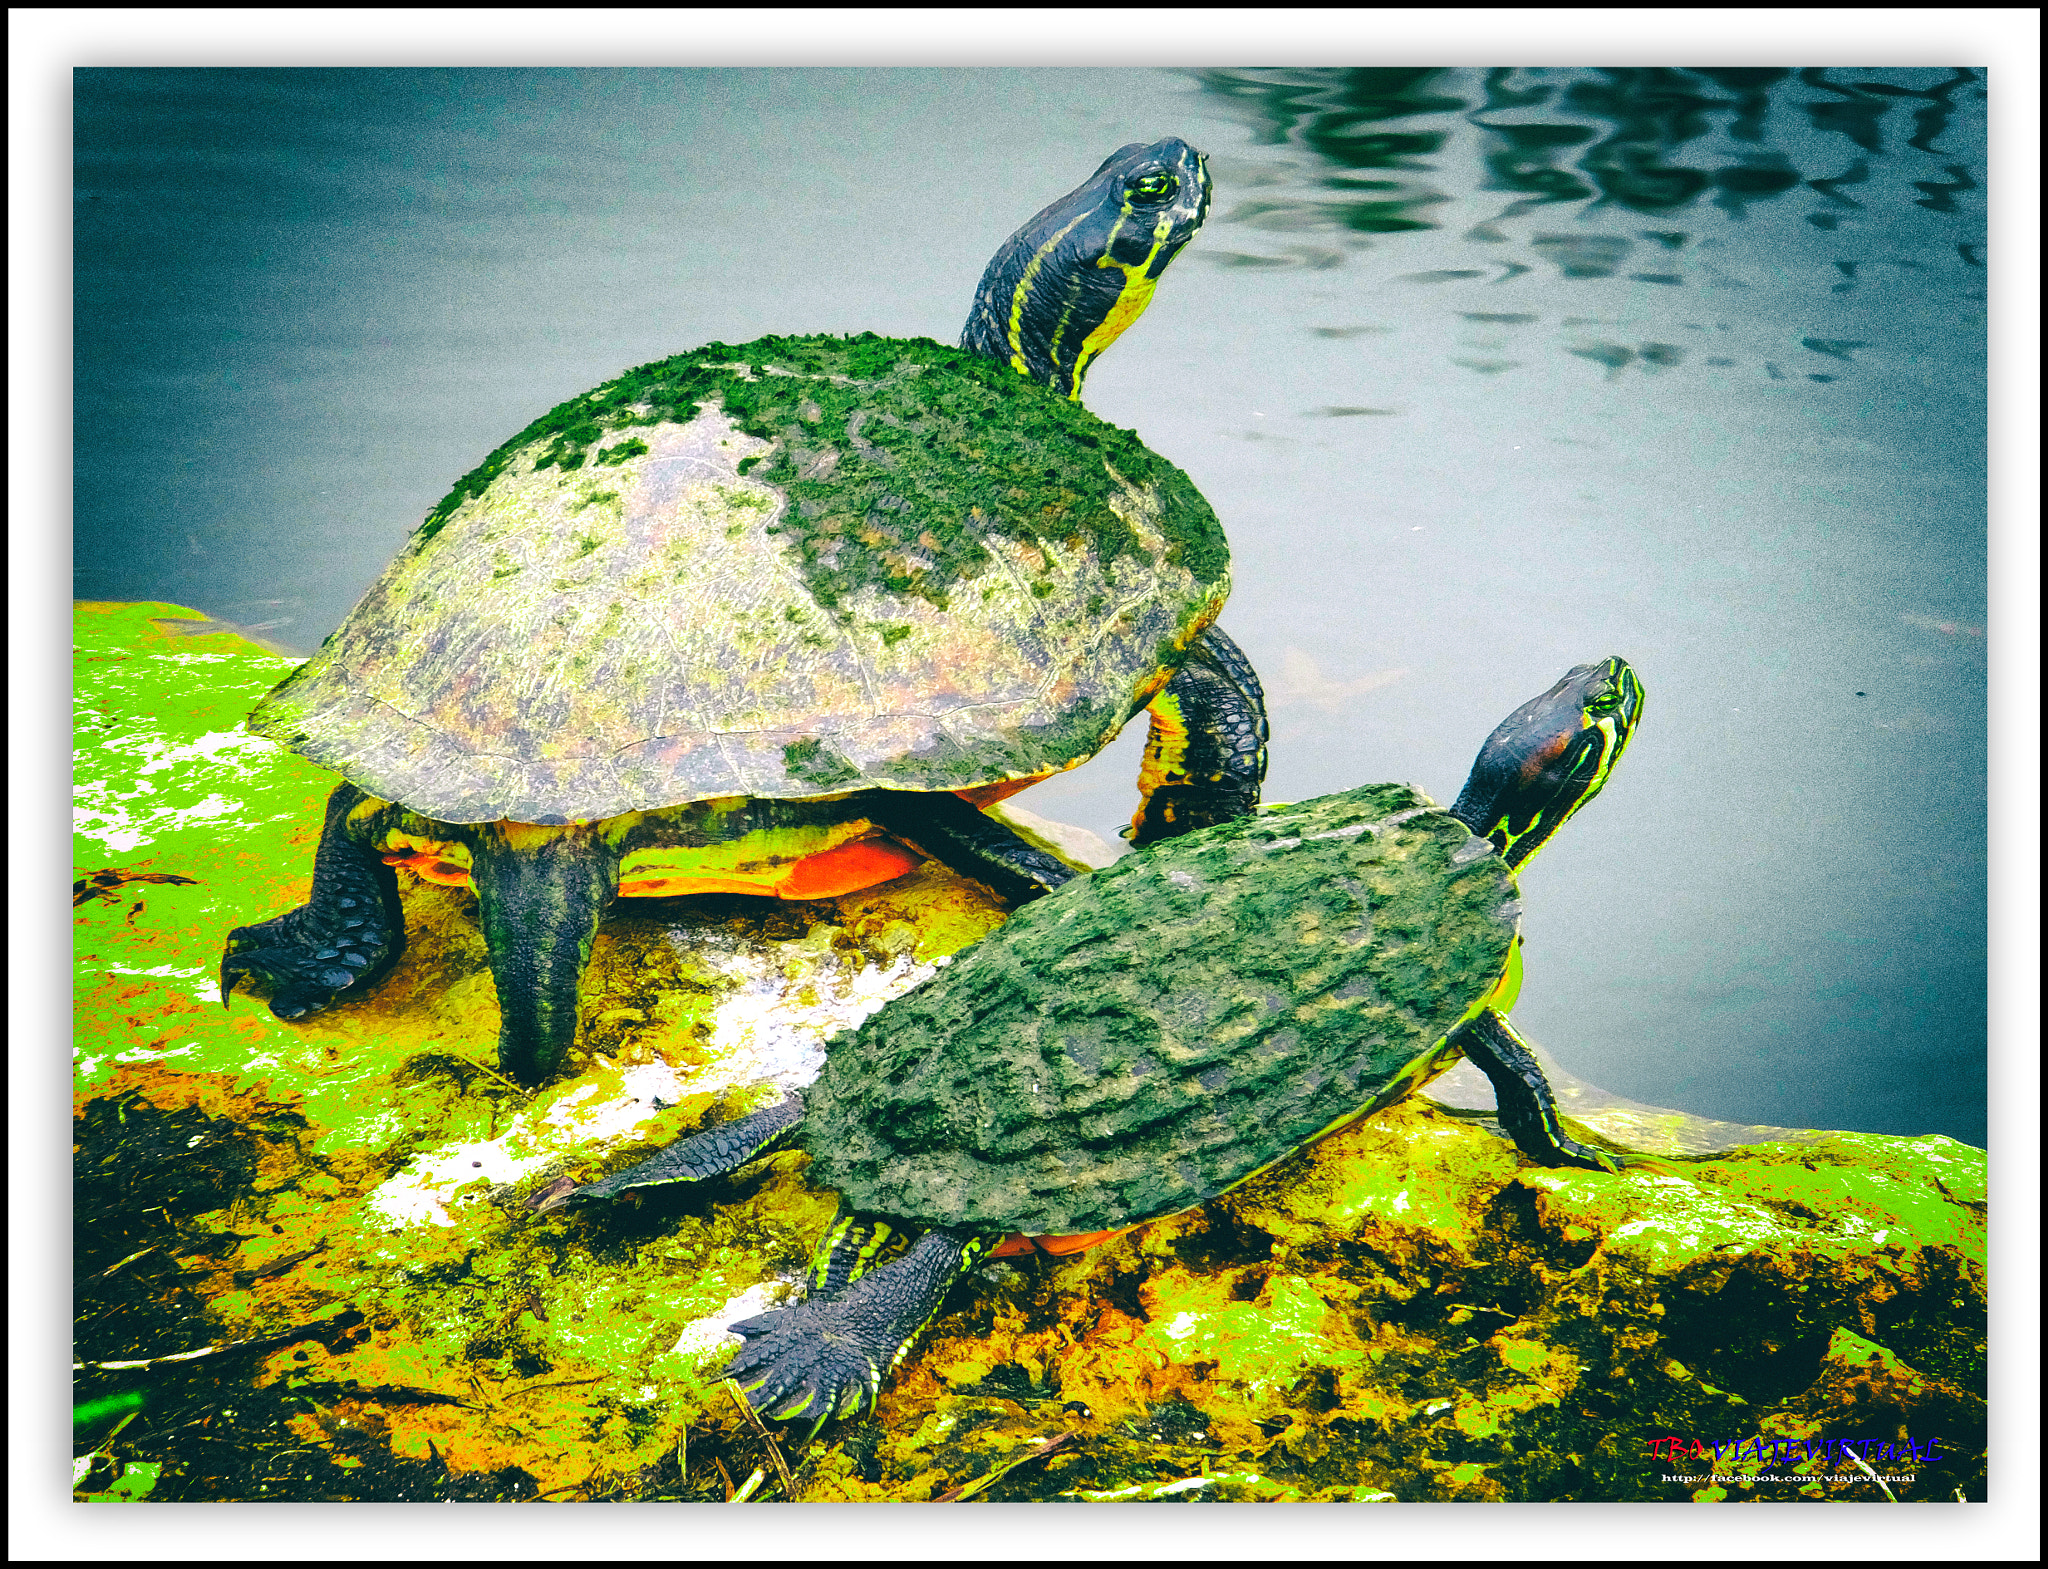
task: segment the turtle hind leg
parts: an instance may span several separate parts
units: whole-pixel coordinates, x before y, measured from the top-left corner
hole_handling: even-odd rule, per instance
[[[1040,898],[1078,875],[1071,866],[1035,846],[969,802],[948,792],[873,790],[849,803],[886,831],[962,875],[983,883],[1012,906]]]
[[[350,826],[351,812],[372,799],[352,785],[343,784],[329,797],[308,903],[265,922],[230,931],[219,971],[224,1006],[237,978],[248,975],[270,983],[269,1005],[278,1018],[295,1019],[329,1006],[346,990],[364,991],[389,972],[404,950],[404,928],[396,874]]]
[[[884,1377],[938,1311],[950,1286],[994,1247],[1000,1237],[934,1227],[923,1234],[904,1255],[863,1275],[828,1300],[809,1299],[798,1306],[743,1320],[728,1327],[746,1341],[724,1371],[757,1410],[779,1420],[812,1417],[812,1436],[832,1416],[861,1416],[874,1407]]]
[[[1149,707],[1150,728],[1139,780],[1141,803],[1126,834],[1133,844],[1142,846],[1247,816],[1257,808],[1266,771],[1269,730],[1260,682],[1250,662],[1226,634],[1212,625],[1194,642],[1187,658]]]
[[[580,987],[601,918],[617,894],[620,851],[604,836],[602,823],[549,828],[501,821],[473,829],[471,883],[476,894],[501,1013],[499,1064],[507,1075],[530,1087],[540,1084],[559,1068],[575,1036]]]
[[[628,1189],[710,1179],[730,1173],[751,1162],[794,1146],[802,1125],[805,1107],[800,1097],[792,1095],[779,1104],[738,1119],[706,1129],[665,1148],[640,1163],[577,1190],[570,1196],[577,1199],[605,1199]]]
[[[1608,1172],[1618,1171],[1622,1163],[1614,1156],[1575,1141],[1564,1133],[1558,1118],[1554,1096],[1539,1063],[1503,1015],[1489,1007],[1456,1035],[1456,1043],[1463,1055],[1483,1072],[1494,1086],[1499,1119],[1523,1154],[1542,1164]]]

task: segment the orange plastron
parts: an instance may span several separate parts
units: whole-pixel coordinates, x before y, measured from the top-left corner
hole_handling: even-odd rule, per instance
[[[646,870],[636,877],[631,858],[622,870],[619,892],[622,897],[662,897],[716,893],[736,893],[792,899],[827,899],[901,877],[921,863],[918,855],[886,836],[878,834],[859,838],[793,861],[763,863],[758,869],[737,867],[701,872]]]
[[[836,825],[782,830],[691,850],[645,850],[628,854],[620,870],[620,897],[666,897],[707,894],[739,894],[805,900],[833,898],[891,881],[917,868],[923,857],[864,820]],[[463,888],[471,884],[468,847],[395,833],[379,853],[386,864],[406,869],[427,882]],[[1037,783],[1044,775],[976,787],[954,793],[978,807],[987,807]]]
[[[752,866],[722,867],[699,872],[655,866],[635,866],[637,857],[629,857],[622,868],[618,892],[621,897],[660,897],[716,893],[735,893],[798,900],[833,898],[903,876],[920,864],[921,857],[885,835],[871,834],[795,860],[766,859]],[[408,870],[428,882],[457,887],[470,886],[470,868],[444,850],[402,846],[379,852],[386,864]]]
[[[1010,1234],[987,1257],[997,1259],[1035,1253],[1057,1256],[1082,1252],[1138,1228],[1134,1225],[1115,1229],[1081,1234],[1031,1236],[1023,1234]]]
[[[466,887],[471,883],[469,867],[445,857],[440,852],[415,850],[410,846],[380,851],[381,859],[388,865],[409,871],[423,880],[447,886]]]

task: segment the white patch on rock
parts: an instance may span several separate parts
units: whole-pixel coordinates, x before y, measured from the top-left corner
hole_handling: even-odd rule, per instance
[[[77,833],[102,843],[110,854],[126,854],[168,834],[202,823],[234,831],[269,819],[239,798],[250,784],[262,788],[272,783],[278,746],[238,728],[179,734],[191,721],[190,712],[164,713],[139,676],[140,667],[221,665],[227,681],[216,694],[238,707],[261,691],[246,656],[153,653],[146,661],[91,662],[81,667],[74,693],[75,735],[91,743],[74,749],[74,814]],[[195,700],[208,694],[208,681],[195,674],[187,679]],[[133,762],[132,770],[109,767],[110,756]]]
[[[189,997],[210,1011],[220,1006],[218,973],[203,968],[168,965],[143,968],[115,964],[107,966],[106,975],[124,975],[187,982],[182,986],[167,988]]]
[[[147,759],[137,771],[139,776],[169,768],[187,770],[193,766],[224,767],[244,778],[256,777],[259,768],[269,767],[272,757],[279,749],[274,743],[244,731],[235,730],[226,732],[209,731],[182,745],[169,745],[162,743],[130,743],[117,749],[132,751]]]
[[[577,1084],[536,1111],[523,1111],[496,1139],[450,1145],[419,1154],[369,1196],[368,1207],[395,1224],[453,1225],[449,1205],[485,1201],[494,1189],[521,1181],[566,1154],[590,1154],[632,1137],[665,1104],[672,1104],[683,1094],[681,1077],[668,1064],[652,1063],[625,1068],[621,1075],[621,1092],[602,1096],[599,1083]]]
[[[785,1282],[773,1280],[753,1286],[733,1297],[712,1313],[685,1325],[671,1350],[672,1354],[696,1363],[713,1354],[741,1344],[743,1339],[729,1330],[728,1325],[778,1308],[787,1301],[791,1289]]]
[[[157,837],[177,833],[197,823],[235,819],[237,827],[250,822],[246,803],[215,793],[184,807],[167,806],[131,811],[126,803],[149,792],[145,790],[118,801],[102,785],[88,784],[74,788],[74,831],[82,836],[98,840],[113,854],[125,854],[150,843]]]
[[[149,1047],[137,1047],[115,1054],[113,1060],[118,1063],[157,1063],[184,1056],[195,1055],[199,1049],[196,1043],[189,1042],[181,1046],[167,1047],[160,1049]]]
[[[772,1084],[787,1091],[810,1083],[823,1067],[827,1038],[854,1025],[936,973],[939,966],[900,955],[886,967],[843,955],[822,941],[774,945],[767,951],[735,941],[723,932],[670,933],[670,941],[699,964],[734,983],[711,1017],[710,1062],[682,1070],[663,1062],[634,1065],[598,1079],[570,1084],[515,1116],[497,1138],[423,1150],[369,1196],[369,1207],[393,1225],[454,1225],[452,1208],[490,1200],[493,1192],[528,1179],[565,1157],[588,1158],[635,1137],[660,1109],[690,1095]]]
[[[1135,1483],[1119,1489],[1107,1491],[1084,1490],[1078,1495],[1094,1501],[1103,1502],[1130,1499],[1153,1499],[1171,1496],[1205,1487],[1217,1481],[1234,1479],[1227,1476],[1201,1476],[1181,1479],[1166,1483]],[[1255,1482],[1259,1479],[1254,1475],[1251,1480]]]
[[[723,942],[723,934],[671,934],[670,942],[708,968],[736,981],[735,990],[712,1011],[710,1047],[713,1060],[682,1081],[689,1093],[771,1083],[788,1091],[809,1084],[824,1067],[826,1041],[841,1030],[854,1028],[886,1004],[935,975],[939,966],[899,955],[887,968],[844,957],[829,948],[795,944],[781,951],[779,972],[762,973],[760,953]]]

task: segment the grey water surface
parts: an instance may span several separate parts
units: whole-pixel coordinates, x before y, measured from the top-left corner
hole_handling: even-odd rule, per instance
[[[1649,687],[1646,724],[1608,791],[1525,872],[1528,980],[1516,1020],[1579,1075],[1624,1096],[1732,1121],[1985,1138],[1984,70],[1838,68],[1769,70],[83,70],[76,73],[76,596],[181,601],[307,651],[333,628],[448,485],[539,412],[628,368],[705,342],[800,330],[956,337],[984,261],[1010,230],[1124,143],[1181,134],[1211,155],[1212,220],[1163,282],[1149,314],[1091,372],[1086,402],[1191,473],[1232,539],[1237,587],[1223,622],[1264,673],[1274,724],[1269,800],[1406,778],[1449,800],[1489,727],[1576,662],[1621,652]],[[1132,810],[1141,725],[1099,758],[1019,802],[1111,837]]]

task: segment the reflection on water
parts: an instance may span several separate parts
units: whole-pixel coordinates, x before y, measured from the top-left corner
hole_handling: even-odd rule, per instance
[[[1410,285],[1480,280],[1499,285],[1538,269],[1564,280],[1618,279],[1671,288],[1743,288],[1754,282],[1725,253],[1823,272],[1826,294],[1852,294],[1876,268],[1913,269],[1920,291],[1982,301],[1982,209],[1963,210],[1955,198],[1980,189],[1970,163],[1982,153],[1982,73],[1965,69],[1874,72],[1748,68],[1498,69],[1201,70],[1196,78],[1254,127],[1258,146],[1299,148],[1319,161],[1220,162],[1217,181],[1247,194],[1219,215],[1239,247],[1206,246],[1201,254],[1226,267],[1334,269],[1364,249],[1399,250]],[[1605,341],[1596,336],[1563,349],[1614,371],[1676,368],[1697,350],[1683,343]],[[1800,346],[1835,365],[1765,363],[1766,376],[1833,382],[1865,341],[1806,336]],[[1508,328],[1534,323],[1529,313],[1468,311],[1465,320]],[[1456,362],[1485,375],[1517,368],[1512,358],[1477,355]],[[1729,225],[1739,219],[1785,230],[1731,243]],[[1330,326],[1327,337],[1375,330]],[[1606,232],[1571,228],[1593,220]]]
[[[1980,188],[1967,159],[1981,156],[1983,86],[1978,71],[1894,70],[1912,83],[1869,79],[1871,72],[1750,68],[1573,70],[1499,69],[1202,70],[1195,76],[1254,126],[1259,145],[1298,147],[1323,163],[1222,163],[1218,182],[1253,192],[1221,214],[1221,222],[1274,241],[1199,253],[1221,266],[1336,268],[1361,249],[1399,251],[1413,286],[1479,280],[1498,285],[1542,269],[1565,281],[1612,279],[1673,288],[1749,288],[1740,259],[1825,270],[1826,294],[1851,294],[1878,268],[1913,269],[1920,293],[1983,301],[1983,222],[1955,198]],[[1618,373],[1670,370],[1696,355],[1707,368],[1737,363],[1688,343],[1613,340],[1585,331],[1556,347]],[[1759,362],[1769,379],[1839,380],[1866,340],[1805,336],[1799,346],[1833,366],[1788,358]],[[1459,356],[1453,363],[1484,375],[1518,369],[1521,362],[1497,352]],[[1528,312],[1462,311],[1464,321],[1504,329],[1536,323]],[[1731,220],[1807,229],[1730,240]],[[1318,335],[1338,338],[1387,329],[1325,326]],[[1554,231],[1603,219],[1612,232]],[[1332,405],[1326,416],[1390,412]],[[1457,264],[1414,266],[1431,255]]]
[[[541,411],[640,362],[783,330],[952,335],[991,248],[1118,144],[1180,133],[1210,154],[1216,205],[1145,318],[1091,374],[1088,405],[1185,467],[1229,529],[1236,587],[1224,623],[1264,674],[1273,711],[1273,800],[1406,779],[1448,799],[1490,725],[1573,663],[1621,652],[1644,673],[1650,715],[1614,785],[1526,876],[1530,978],[1516,1018],[1578,1074],[1630,1098],[1730,1120],[1982,1137],[1984,72],[1949,68],[1452,70],[80,71],[77,77],[77,594],[182,601],[304,650],[328,633],[454,477]],[[1024,802],[1109,838],[1132,811],[1140,734]]]
[[[1461,137],[1459,124],[1390,124],[1445,115],[1477,129],[1468,146],[1486,171],[1477,189],[1521,194],[1464,236],[1488,242],[1506,239],[1492,224],[1560,204],[1589,201],[1656,217],[1691,206],[1708,191],[1712,205],[1739,218],[1749,206],[1809,186],[1830,204],[1882,222],[1892,192],[1874,191],[1867,202],[1841,193],[1870,179],[1870,160],[1886,153],[1887,117],[1894,142],[1938,160],[1951,156],[1934,144],[1950,127],[1958,92],[1982,103],[1981,74],[1959,69],[1925,87],[1861,79],[1862,73],[1758,68],[1569,70],[1500,68],[1486,71],[1367,68],[1322,70],[1200,71],[1202,86],[1238,105],[1266,145],[1297,144],[1340,168],[1410,176],[1431,172]],[[1245,203],[1231,217],[1267,228],[1330,226],[1367,234],[1438,228],[1429,210],[1451,199],[1424,180],[1322,172],[1312,184],[1336,195],[1289,201],[1265,199]],[[1954,194],[1979,188],[1964,163],[1945,161],[1946,180],[1916,180],[1917,204],[1939,213],[1955,212]],[[1626,242],[1597,242],[1587,250],[1583,276],[1605,275],[1628,249]],[[1817,146],[1784,136],[1799,123],[1850,146]],[[1828,209],[1803,215],[1816,229],[1836,230],[1843,214]],[[1650,232],[1641,237],[1678,249],[1685,234]],[[1640,281],[1681,282],[1682,274],[1650,272]]]

